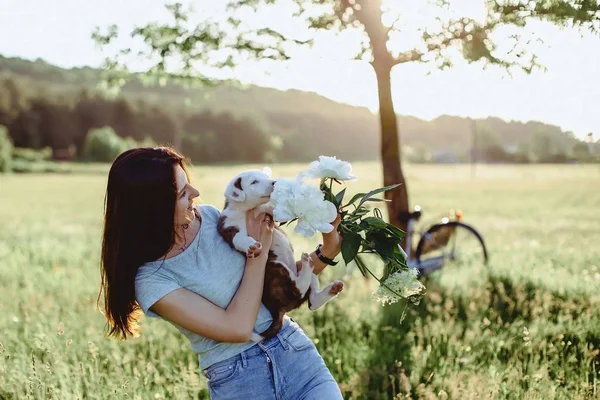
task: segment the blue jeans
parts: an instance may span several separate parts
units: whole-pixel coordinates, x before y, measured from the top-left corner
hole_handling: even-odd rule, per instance
[[[261,342],[247,350],[226,360],[214,364],[202,371],[207,379],[211,400],[240,399],[260,400],[265,399],[288,400],[332,400],[343,399],[339,388],[312,341],[294,321],[290,320],[273,338]]]

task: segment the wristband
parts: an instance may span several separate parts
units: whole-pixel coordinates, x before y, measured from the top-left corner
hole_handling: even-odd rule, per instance
[[[319,244],[316,249],[315,252],[320,261],[328,265],[335,266],[338,262],[335,261],[323,255],[323,254],[321,251],[322,244]]]

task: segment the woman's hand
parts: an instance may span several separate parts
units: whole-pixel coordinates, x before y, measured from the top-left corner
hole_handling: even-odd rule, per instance
[[[322,233],[323,243],[320,250],[324,256],[333,260],[341,251],[342,241],[343,239],[337,230],[341,221],[341,216],[339,213],[335,220],[331,223],[335,228],[329,233]],[[313,273],[318,275],[328,266],[318,258],[314,250],[310,255],[314,263]],[[301,268],[301,262],[297,261],[297,268]]]
[[[253,214],[253,210],[246,211],[246,227],[248,236],[249,236],[261,243],[262,248],[261,255],[267,256],[272,243],[273,225],[273,219],[269,214],[263,213],[258,214],[255,218]]]
[[[332,259],[336,257],[341,251],[342,240],[343,240],[342,236],[339,234],[338,229],[341,220],[341,216],[342,215],[338,214],[335,220],[331,223],[335,228],[329,233],[322,233],[323,245],[321,249],[322,253],[327,257]]]

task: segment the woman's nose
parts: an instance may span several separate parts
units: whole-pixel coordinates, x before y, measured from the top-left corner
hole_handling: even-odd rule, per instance
[[[192,189],[190,193],[190,198],[193,199],[199,196],[199,192],[196,188],[192,187],[193,191]]]

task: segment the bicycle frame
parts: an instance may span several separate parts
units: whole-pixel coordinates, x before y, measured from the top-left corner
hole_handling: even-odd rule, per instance
[[[426,259],[419,262],[412,256],[413,249],[412,244],[414,228],[416,222],[414,218],[410,218],[408,222],[406,240],[406,248],[408,249],[406,253],[407,259],[407,263],[410,268],[414,268],[418,269],[420,277],[428,274],[443,267],[446,255],[443,255]]]

